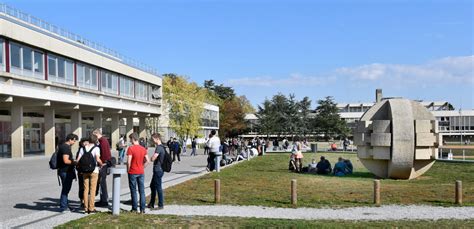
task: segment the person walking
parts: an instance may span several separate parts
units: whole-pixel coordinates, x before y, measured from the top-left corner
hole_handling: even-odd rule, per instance
[[[111,154],[110,145],[108,139],[104,136],[103,136],[102,132],[99,127],[93,131],[93,135],[95,135],[98,139],[99,146],[100,150],[100,159],[104,165],[100,168],[99,173],[98,187],[97,190],[100,190],[100,200],[96,205],[96,206],[101,207],[108,207],[108,200],[107,181],[106,182],[107,175],[107,171],[108,167],[107,165],[111,159]]]
[[[215,159],[217,154],[219,154],[219,152],[220,146],[221,146],[219,137],[216,134],[216,130],[212,130],[210,136],[210,138],[207,145],[209,148],[208,167],[209,170],[212,171],[215,169]]]
[[[118,151],[118,158],[119,156],[118,164],[120,164],[124,163],[125,152],[126,144],[126,139],[124,135],[121,135],[117,144],[116,150]]]
[[[204,145],[204,155],[207,155],[209,152],[208,141],[210,140],[207,138],[205,138]]]
[[[173,162],[176,161],[176,156],[178,160],[179,163],[180,161],[180,145],[176,138],[173,138],[173,142],[171,144],[171,149],[173,157]]]
[[[58,145],[57,158],[57,171],[61,181],[62,186],[61,190],[60,199],[60,212],[66,212],[70,210],[69,206],[68,195],[70,191],[73,181],[76,177],[74,166],[76,165],[76,161],[74,161],[73,156],[71,150],[71,146],[75,144],[78,139],[78,136],[74,134],[67,135],[65,140],[62,144]]]
[[[193,138],[191,143],[192,149],[190,156],[196,156],[197,144],[197,139],[196,141],[197,136],[193,136],[195,137]]]
[[[100,150],[96,144],[98,140],[95,135],[91,134],[86,142],[85,141],[85,146],[81,148],[78,158],[79,169],[82,173],[83,179],[83,185],[84,211],[86,214],[95,213],[98,211],[95,208],[95,200],[97,184],[99,173],[99,168],[104,165],[100,159]],[[86,160],[86,154],[91,154],[91,159],[92,157],[95,165],[93,171],[82,171],[81,167],[85,162],[81,161],[81,159]]]
[[[135,133],[129,134],[130,141],[132,144],[127,150],[127,166],[128,176],[132,202],[132,212],[137,212],[138,207],[137,202],[137,185],[138,187],[140,202],[140,213],[145,213],[145,209],[146,201],[144,183],[144,169],[148,164],[150,160],[148,156],[147,151],[144,147],[139,144],[139,136]]]
[[[158,194],[158,209],[163,209],[164,205],[164,199],[162,187],[162,179],[164,172],[161,166],[163,162],[165,155],[165,147],[162,143],[161,139],[161,135],[159,133],[155,133],[151,135],[153,141],[155,145],[155,151],[151,159],[153,163],[153,176],[150,185],[151,192],[150,201],[147,206],[149,208],[153,211],[156,197]]]

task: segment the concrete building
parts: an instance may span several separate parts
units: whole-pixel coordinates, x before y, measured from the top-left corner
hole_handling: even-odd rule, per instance
[[[439,125],[438,126],[440,135],[444,141],[451,142],[459,142],[461,143],[466,140],[474,141],[474,110],[454,110],[454,107],[448,101],[416,101],[424,106],[427,110],[431,112],[438,121]],[[341,119],[345,120],[352,129],[354,129],[357,123],[364,113],[373,106],[376,104],[374,103],[338,103],[337,105]],[[376,101],[382,101],[390,98],[382,98],[382,90],[377,90],[376,95]]]
[[[81,137],[86,136],[95,128],[102,128],[105,135],[111,139],[111,145],[115,145],[120,135],[138,132],[141,137],[146,137],[145,122],[146,117],[158,117],[161,113],[161,92],[162,80],[153,69],[138,64],[109,49],[3,4],[0,4],[0,157],[20,158],[30,154],[52,154],[58,141],[63,139],[69,133],[74,133]],[[132,124],[135,118],[137,126]]]
[[[439,129],[440,135],[445,142],[456,142],[463,143],[466,139],[474,143],[474,110],[454,110],[454,107],[448,101],[416,101],[421,103],[426,109],[432,113],[439,123]],[[351,129],[355,129],[358,122],[365,112],[376,104],[373,102],[365,102],[363,103],[338,103],[337,106],[341,119],[345,120]],[[259,135],[253,127],[258,124],[258,118],[253,114],[246,114],[245,119],[252,125],[252,132],[245,136],[250,137]],[[376,101],[382,101],[390,98],[382,98],[382,89],[376,89]],[[310,116],[316,115],[313,111]]]
[[[201,120],[201,127],[198,136],[199,137],[198,142],[203,142],[204,138],[208,136],[212,130],[218,131],[219,127],[219,107],[214,105],[205,103],[204,105],[204,109]],[[159,128],[159,132],[163,135],[163,139],[168,139],[171,137],[177,137],[176,133],[170,128],[169,121],[170,121],[168,111],[165,109],[163,109],[163,113],[160,119]],[[190,141],[187,142],[190,143]]]

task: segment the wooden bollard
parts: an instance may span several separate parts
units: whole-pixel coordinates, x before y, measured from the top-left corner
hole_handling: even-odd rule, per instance
[[[215,185],[214,189],[215,193],[215,203],[220,203],[221,196],[220,193],[220,179],[215,179]]]
[[[379,205],[380,205],[380,180],[374,180],[374,204]]]
[[[455,190],[455,204],[462,205],[462,181],[458,180],[456,181]]]
[[[296,207],[297,205],[297,181],[296,179],[292,179],[291,182],[291,205],[292,203],[293,207]]]

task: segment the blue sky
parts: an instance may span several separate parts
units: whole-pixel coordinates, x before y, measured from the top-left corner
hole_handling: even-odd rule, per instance
[[[376,88],[382,88],[385,96],[394,96],[435,101],[444,100],[452,102],[456,108],[474,109],[474,25],[474,1],[355,1],[329,0],[325,1],[281,0],[227,0],[111,1],[6,1],[7,4],[104,45],[121,53],[157,68],[160,73],[175,73],[188,76],[192,80],[201,84],[208,78],[233,87],[238,94],[246,96],[255,105],[279,92],[286,94],[293,93],[299,98],[306,96],[313,100],[313,108],[317,100],[329,95],[339,102],[373,102]]]

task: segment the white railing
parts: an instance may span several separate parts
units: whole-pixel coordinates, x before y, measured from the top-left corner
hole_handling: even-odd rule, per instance
[[[108,48],[101,44],[88,40],[81,36],[58,27],[40,19],[23,12],[19,11],[19,10],[5,4],[0,3],[0,13],[15,18],[24,22],[42,29],[61,37],[71,41],[79,43],[100,53],[110,58],[130,66],[160,77],[156,69],[133,59],[122,55],[114,50]]]

